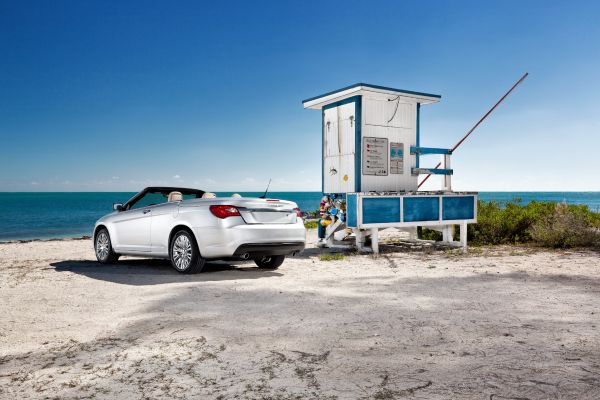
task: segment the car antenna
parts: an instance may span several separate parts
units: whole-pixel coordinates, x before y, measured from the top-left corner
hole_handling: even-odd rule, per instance
[[[266,189],[263,195],[258,198],[260,198],[264,199],[264,197],[265,199],[268,192],[270,186],[271,180],[271,178],[270,178]]]

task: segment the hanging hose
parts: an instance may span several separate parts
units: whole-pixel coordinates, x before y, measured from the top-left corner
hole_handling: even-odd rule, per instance
[[[388,123],[392,121],[394,118],[397,112],[399,106],[399,102],[400,96],[399,94],[395,99],[388,99],[388,101],[397,101],[396,104],[396,106],[393,114],[391,118],[387,121]]]

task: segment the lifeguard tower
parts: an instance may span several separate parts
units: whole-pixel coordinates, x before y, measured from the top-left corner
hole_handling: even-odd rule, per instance
[[[346,214],[327,227],[325,240],[328,246],[335,246],[335,234],[351,227],[356,239],[356,247],[360,250],[369,250],[364,247],[365,237],[370,235],[373,252],[378,253],[378,235],[379,229],[392,227],[408,231],[416,240],[416,228],[420,226],[442,231],[444,242],[467,248],[467,223],[476,223],[477,207],[477,192],[453,192],[451,186],[452,170],[450,166],[451,149],[420,147],[420,107],[440,101],[441,96],[362,83],[353,85],[302,101],[304,108],[322,110],[322,192],[326,195],[334,195],[345,199]],[[418,191],[419,175],[434,174],[443,176],[440,191]],[[437,155],[441,157],[441,168],[422,168],[421,157],[426,155]],[[460,242],[453,242],[453,225],[460,225]]]

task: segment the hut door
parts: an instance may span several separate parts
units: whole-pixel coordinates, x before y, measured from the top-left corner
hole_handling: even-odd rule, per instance
[[[346,193],[355,191],[355,127],[355,114],[356,103],[352,102],[324,110],[323,133],[324,137],[323,188],[324,193]]]

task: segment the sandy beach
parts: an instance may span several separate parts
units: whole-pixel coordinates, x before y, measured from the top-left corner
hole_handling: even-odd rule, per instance
[[[238,264],[212,263],[202,275],[179,275],[165,261],[125,258],[113,267],[96,264],[90,240],[61,240],[0,244],[0,398],[50,398],[355,399],[598,399],[600,395],[600,256],[591,251],[552,251],[518,247],[476,248],[467,253],[427,248],[400,251],[385,247],[381,256],[351,254],[340,260],[320,261],[321,250],[310,247],[301,255],[287,260],[278,271],[260,271],[251,263]]]

